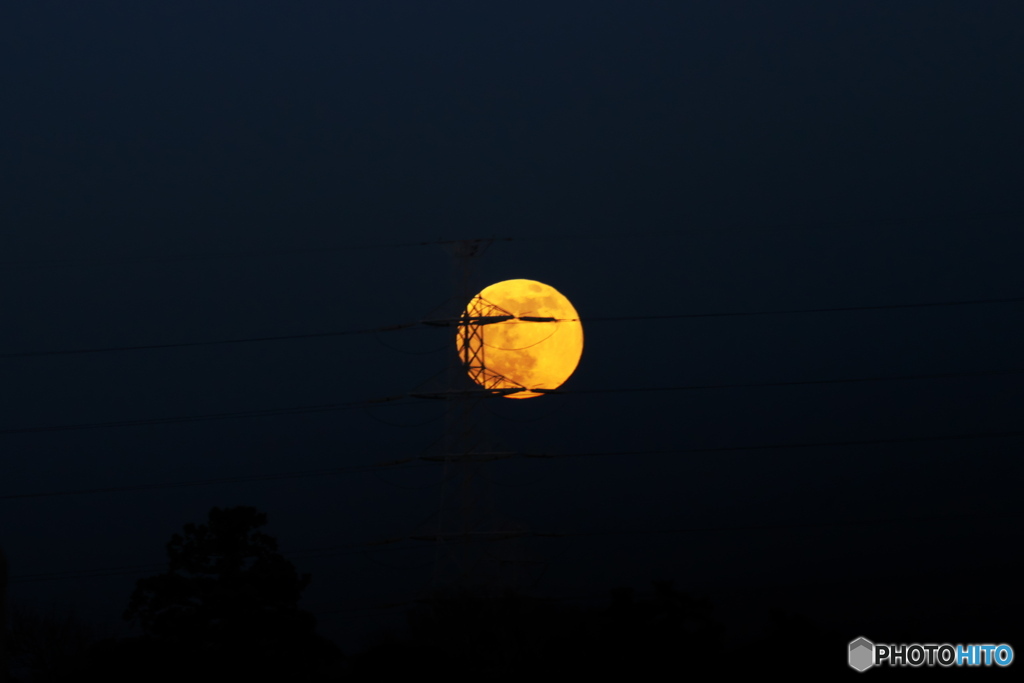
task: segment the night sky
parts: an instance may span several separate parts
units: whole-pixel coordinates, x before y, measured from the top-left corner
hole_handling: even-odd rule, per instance
[[[269,515],[268,531],[313,580],[302,602],[346,649],[401,612],[373,607],[423,597],[430,586],[435,546],[411,540],[363,551],[350,545],[426,533],[439,507],[441,466],[42,497],[16,496],[352,467],[422,455],[443,436],[445,402],[408,398],[391,405],[189,422],[18,432],[24,429],[352,403],[413,393],[448,366],[455,334],[440,328],[158,349],[27,356],[14,354],[242,339],[375,329],[458,311],[447,240],[496,238],[476,264],[475,286],[521,277],[549,283],[570,298],[583,320],[585,352],[563,395],[486,402],[494,442],[523,453],[614,455],[500,461],[488,466],[487,503],[507,528],[578,535],[522,541],[516,553],[544,563],[531,591],[573,599],[625,584],[643,593],[656,578],[714,601],[725,619],[736,604],[782,603],[819,621],[858,625],[863,613],[986,615],[1020,596],[1021,451],[1021,353],[1024,301],[793,313],[780,312],[1023,298],[1024,6],[1019,2],[518,2],[8,3],[0,13],[0,398],[0,542],[11,562],[13,601],[74,606],[82,617],[117,629],[136,578],[159,571],[168,538],[215,506],[253,505]],[[1014,592],[946,594],[942,581],[977,582]],[[870,378],[878,381],[687,389],[678,387]],[[931,587],[921,596],[877,598],[891,582]],[[700,449],[822,443],[833,445],[691,452]],[[843,442],[953,436],[972,438],[851,444]]]

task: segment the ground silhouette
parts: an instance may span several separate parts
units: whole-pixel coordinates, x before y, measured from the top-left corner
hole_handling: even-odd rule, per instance
[[[678,669],[680,661],[689,659],[704,672],[706,654],[721,651],[721,629],[711,616],[711,605],[676,590],[669,581],[656,581],[653,598],[638,600],[629,588],[612,589],[607,607],[577,607],[560,601],[508,593],[493,598],[465,592],[434,596],[408,612],[409,632],[403,637],[386,638],[351,657],[351,680],[397,680],[427,670],[442,671],[448,680],[520,680],[527,677],[619,676],[661,678],[666,667]]]
[[[35,681],[244,681],[377,681],[429,677],[452,681],[595,678],[718,680],[724,676],[763,677],[780,675],[789,680],[823,680],[860,675],[847,665],[848,642],[861,636],[878,643],[1024,643],[1018,617],[1024,605],[1018,582],[1021,564],[968,566],[927,573],[889,573],[857,578],[830,577],[779,585],[727,586],[695,598],[690,584],[655,580],[643,594],[626,587],[614,588],[592,603],[482,590],[451,590],[426,596],[407,612],[407,628],[377,637],[372,644],[345,658],[336,646],[316,634],[314,617],[296,606],[310,580],[279,554],[275,539],[261,532],[267,516],[251,507],[212,509],[205,524],[188,524],[167,543],[168,571],[139,580],[124,614],[143,634],[131,639],[107,639],[31,679]],[[877,667],[871,677],[962,676],[965,671],[935,667],[901,668]]]

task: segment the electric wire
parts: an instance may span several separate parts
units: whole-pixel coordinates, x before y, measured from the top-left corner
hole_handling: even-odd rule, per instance
[[[380,481],[390,486],[410,491],[432,489],[436,487],[441,486],[453,479],[456,476],[453,474],[445,474],[440,480],[418,485],[409,485],[396,483],[385,478],[380,470],[373,470],[374,476]],[[430,463],[419,463],[419,466],[426,466]]]
[[[1024,436],[1024,429],[994,432],[977,432],[943,435],[927,435],[846,440],[831,440],[807,442],[792,442],[715,447],[607,451],[601,452],[520,454],[519,457],[533,458],[604,457],[626,455],[634,456],[680,454],[697,454],[768,450],[774,450],[891,444],[965,440],[995,438],[1011,438]]]
[[[167,562],[142,565],[136,565],[80,570],[69,570],[53,572],[44,572],[11,576],[10,583],[19,583],[86,578],[99,578],[117,576],[147,574],[167,570]],[[378,542],[356,542],[329,547],[289,552],[280,552],[284,556],[290,558],[298,558],[319,557],[343,554],[361,554],[368,547],[382,544]],[[390,548],[380,548],[379,551],[394,550],[408,550],[403,546],[394,546]]]
[[[642,528],[597,531],[559,532],[534,531],[524,532],[513,537],[478,537],[453,535],[445,539],[445,543],[460,544],[490,543],[528,537],[565,539],[604,536],[695,533],[708,532],[712,533],[861,526],[895,525],[976,519],[1006,518],[1024,515],[1024,510],[1008,510],[1004,511],[899,517],[868,518],[811,522],[784,522],[755,524],[676,527],[664,529],[646,527]],[[166,569],[167,563],[84,570],[72,570],[12,576],[9,582],[16,583],[116,576],[149,573]],[[369,547],[409,540],[431,540],[430,544],[423,543],[420,547],[430,549],[433,544],[433,538],[410,536],[378,542],[349,543],[331,547],[295,552],[281,552],[286,557],[313,557],[342,554],[361,554]],[[408,550],[410,546],[393,545],[379,550]]]
[[[322,338],[366,334],[377,334],[381,332],[394,331],[416,327],[420,323],[405,323],[375,328],[316,333],[237,338],[220,340],[185,342],[109,347],[102,347],[45,351],[19,352],[0,354],[0,359],[4,359],[81,354],[108,353],[208,346],[289,340]]]
[[[754,311],[687,313],[652,315],[600,316],[559,320],[554,322],[631,322],[640,321],[778,315],[908,309],[1015,303],[1024,302],[1024,296],[998,298],[858,306],[787,309],[770,309]],[[237,338],[218,340],[104,347],[42,351],[29,351],[2,353],[0,359],[7,359],[82,354],[111,353],[275,341],[372,334],[414,328],[427,323],[420,321],[373,328],[329,332]],[[500,324],[526,324],[521,321],[511,320]],[[405,353],[416,354],[434,353],[436,351],[411,352],[401,351]]]
[[[433,558],[424,561],[409,565],[396,565],[382,561],[370,555],[371,550],[363,549],[362,553],[365,559],[379,567],[393,571],[406,571],[414,569],[421,569],[434,563]]]
[[[565,319],[565,321],[608,322],[652,320],[689,319],[703,318],[736,317],[841,312],[851,312],[961,306],[1012,303],[1024,302],[1024,297],[1005,297],[968,300],[956,300],[899,304],[888,304],[836,307],[823,307],[792,309],[769,309],[752,311],[689,313],[650,315],[596,316],[584,319],[578,318]]]
[[[311,612],[318,616],[330,616],[349,613],[360,613],[381,611],[405,606],[405,604],[383,604],[361,607],[339,608],[334,608],[326,610],[315,610]]]
[[[943,514],[908,517],[869,518],[813,522],[786,522],[740,525],[678,527],[665,529],[650,528],[638,529],[609,530],[585,532],[533,532],[534,536],[556,538],[655,534],[670,534],[704,532],[747,531],[818,528],[829,528],[849,526],[868,526],[928,523],[974,519],[987,519],[1012,517],[1024,515],[1024,510],[1005,510],[1007,511]]]
[[[387,249],[453,244],[462,240],[438,240],[368,244],[360,244],[299,248],[284,248],[269,250],[229,251],[176,254],[161,256],[135,256],[55,259],[35,261],[10,261],[0,262],[0,267],[23,269],[101,265],[121,263],[168,263],[192,260],[211,260],[229,258],[246,258],[275,257],[279,256]],[[493,237],[474,241],[498,242],[503,241],[514,241],[514,238],[502,237]]]
[[[528,423],[549,420],[565,411],[568,406],[568,402],[556,403],[555,407],[542,414],[531,417],[523,417],[503,414],[493,409],[488,404],[482,404],[485,411],[489,414],[503,420],[513,422]]]
[[[600,394],[664,392],[721,389],[780,387],[791,386],[804,386],[892,381],[905,381],[1010,375],[1024,373],[1024,368],[1012,368],[1010,369],[916,374],[845,378],[835,378],[816,380],[799,380],[735,383],[684,385],[657,387],[618,388],[600,389],[571,389],[567,390],[557,389],[542,391],[546,395],[573,394]]]
[[[951,441],[996,438],[1010,438],[1024,436],[1024,429],[993,432],[974,432],[957,434],[875,438],[871,439],[835,440],[804,442],[791,442],[730,446],[636,450],[599,451],[570,453],[512,453],[507,455],[507,459],[536,459],[698,454],[769,450],[777,450],[945,441]],[[2,495],[0,500],[7,500],[93,494],[101,494],[170,488],[265,481],[370,472],[379,472],[390,469],[407,469],[433,466],[431,462],[423,461],[421,456],[414,456],[396,460],[373,464],[295,472],[161,483],[156,483]],[[446,473],[442,480],[421,488],[430,488],[450,479],[453,473]]]
[[[486,238],[417,240],[370,244],[347,244],[328,246],[258,249],[243,251],[228,250],[164,255],[141,256],[60,258],[32,261],[0,261],[0,267],[22,269],[100,265],[119,263],[152,263],[200,260],[277,257],[294,255],[367,251],[429,246],[445,246],[468,242],[486,243],[503,242],[556,242],[560,241],[643,240],[678,238],[695,234],[692,227],[685,230],[677,228],[647,233],[621,233],[518,236],[497,236]],[[763,233],[784,230],[808,230],[838,227],[859,228],[871,226],[916,225],[956,221],[1020,221],[1019,214],[973,214],[965,216],[934,218],[886,218],[871,220],[848,221],[784,222],[756,225],[708,225],[700,234],[708,234],[708,230],[720,231],[751,230]]]
[[[372,472],[377,479],[382,482],[391,486],[407,490],[424,490],[442,486],[447,483],[456,476],[456,473],[444,473],[440,480],[416,485],[399,484],[385,478],[382,472],[386,468],[375,468]],[[423,455],[407,458],[397,462],[402,463],[407,462],[418,461],[416,467],[429,466],[432,463],[422,461]],[[421,449],[421,453],[428,453],[444,436],[443,432],[442,434],[425,447]],[[454,408],[450,406],[443,412],[442,417],[447,416]]]
[[[397,403],[405,398],[404,395],[366,401],[272,409],[128,420],[0,429],[0,435],[7,435],[135,426],[156,425],[243,418],[306,414],[367,407],[409,405],[415,405],[415,402]],[[584,394],[638,393],[748,388],[761,388],[791,386],[803,386],[890,381],[903,381],[1008,375],[1024,373],[1024,368],[1013,369],[936,373],[813,380],[783,381],[626,388],[561,390],[544,390],[545,394],[557,395]]]
[[[367,407],[409,405],[394,402],[406,397],[399,396],[375,400],[285,408],[215,413],[185,416],[164,417],[114,421],[17,428],[0,429],[0,435],[53,432],[105,428],[171,424],[231,419],[236,419],[317,413]]]
[[[403,349],[388,343],[381,338],[379,331],[374,331],[374,339],[382,346],[390,350],[408,355],[427,355],[440,352],[452,346],[448,343],[429,349],[414,351]]]
[[[423,426],[438,421],[444,417],[448,411],[443,411],[438,414],[422,420],[412,423],[405,423],[395,422],[381,418],[375,415],[365,405],[362,406],[364,415],[376,422],[387,426],[407,428],[411,428]]]
[[[556,326],[552,332],[539,340],[526,346],[521,347],[509,348],[492,345],[482,341],[483,346],[493,349],[508,351],[519,351],[531,348],[544,342],[553,337],[556,332],[561,328]]]
[[[415,462],[418,458],[408,458],[400,460],[377,464],[258,475],[250,475],[172,482],[165,482],[39,492],[31,493],[0,495],[0,500],[7,500],[109,493],[228,484],[271,481],[372,472],[377,472],[383,469],[405,469],[426,467],[429,463]]]

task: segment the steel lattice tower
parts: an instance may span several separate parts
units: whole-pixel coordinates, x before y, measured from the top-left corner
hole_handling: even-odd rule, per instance
[[[433,582],[434,589],[452,589],[461,594],[491,593],[506,587],[501,575],[503,562],[490,552],[491,541],[526,536],[526,531],[499,529],[489,507],[489,497],[484,490],[486,481],[481,475],[486,462],[514,455],[495,448],[482,402],[526,387],[486,368],[483,327],[516,318],[513,314],[474,294],[472,283],[472,266],[493,240],[466,240],[452,243],[451,249],[456,261],[456,303],[468,302],[458,315],[427,323],[457,328],[454,352],[449,356],[447,390],[417,396],[444,399],[447,405],[442,454],[423,458],[442,462],[444,467],[440,505],[434,532],[417,538],[436,542]]]

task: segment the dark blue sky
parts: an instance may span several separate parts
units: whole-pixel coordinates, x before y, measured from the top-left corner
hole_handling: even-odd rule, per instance
[[[586,348],[568,390],[828,379],[1023,368],[1021,303],[874,311],[587,324],[588,317],[862,306],[1021,297],[1024,8],[1018,2],[716,2],[589,2],[170,3],[51,2],[13,5],[0,11],[0,293],[5,322],[0,353],[200,341],[365,328],[419,320],[451,295],[451,261],[440,246],[380,246],[447,239],[503,236],[478,263],[478,285],[521,276],[549,283],[571,298],[583,320]],[[496,463],[491,472],[496,510],[534,530],[594,531],[794,524],[1019,511],[1020,438]],[[855,440],[1020,430],[1020,376],[1004,376],[656,393],[583,394],[494,403],[493,431],[512,448],[567,453]],[[444,352],[409,355],[357,336],[134,352],[0,359],[4,429],[347,402],[406,393],[446,366]],[[438,469],[0,501],[0,539],[17,575],[160,563],[169,536],[216,505],[251,504],[265,511],[285,551],[415,534],[438,506]],[[527,551],[549,562],[538,591],[564,596],[665,577],[694,592],[902,575],[1020,566],[1003,533],[1019,547],[1019,518],[978,521],[613,536],[539,541]],[[428,402],[414,407],[0,436],[0,495],[342,467],[416,455],[441,435],[443,406]],[[296,558],[313,576],[306,606],[321,610],[414,598],[429,582],[431,550]],[[16,600],[72,602],[97,619],[117,620],[135,576],[15,583]],[[451,332],[429,329],[388,334],[383,340],[408,352],[445,348]],[[954,531],[980,539],[976,555],[952,555],[944,540]],[[322,623],[335,634],[368,628],[363,615],[335,615]]]

